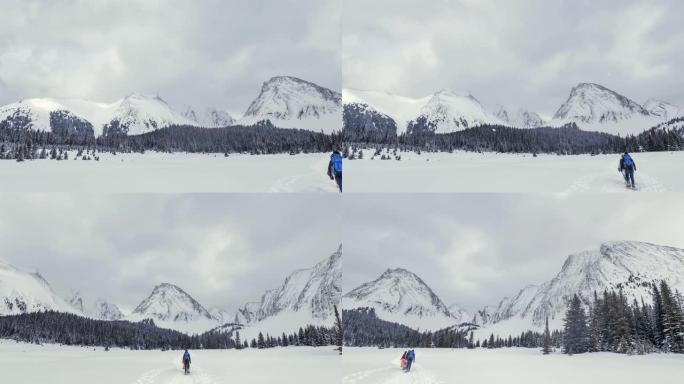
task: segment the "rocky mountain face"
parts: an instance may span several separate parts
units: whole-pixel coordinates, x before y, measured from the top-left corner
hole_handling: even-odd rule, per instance
[[[417,329],[441,329],[458,323],[444,303],[423,280],[413,273],[405,269],[398,268],[386,270],[378,279],[365,283],[349,292],[343,296],[343,309],[373,308],[378,318],[387,321],[399,323]]]
[[[179,287],[175,285],[167,283],[163,283],[156,286],[148,297],[145,299],[134,309],[133,314],[145,318],[150,318],[154,320],[169,321],[179,321],[188,322],[199,319],[214,320],[209,311],[187,293]]]

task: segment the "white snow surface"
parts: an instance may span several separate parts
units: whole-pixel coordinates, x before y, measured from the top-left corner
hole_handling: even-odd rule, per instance
[[[341,356],[331,347],[293,347],[265,349],[223,350],[190,350],[192,361],[190,375],[184,375],[181,365],[182,351],[135,351],[113,348],[109,352],[100,347],[88,348],[47,345],[40,346],[4,340],[0,340],[0,366],[4,367],[2,374],[3,382],[18,384],[30,383],[79,384],[91,383],[108,384],[169,384],[178,383],[193,384],[245,383],[264,384],[278,383],[287,384],[314,384],[339,382],[342,372]]]
[[[55,293],[47,282],[40,274],[26,272],[16,268],[0,258],[0,316],[42,311],[51,310],[73,313],[77,313],[79,311],[69,304]]]
[[[174,124],[198,125],[172,109],[164,100],[157,96],[146,96],[137,93],[133,93],[112,103],[99,102],[76,98],[36,98],[26,99],[0,107],[0,121],[15,113],[28,116],[32,122],[32,130],[50,131],[50,113],[54,111],[65,110],[86,121],[91,122],[96,138],[102,134],[104,126],[115,120],[119,120],[121,124],[127,126],[129,135],[140,134]]]
[[[502,154],[489,152],[483,153],[457,151],[453,153],[401,152],[401,160],[372,160],[368,155],[361,160],[345,161],[345,192],[496,192],[555,193],[566,195],[588,192],[620,192],[625,193],[675,191],[684,192],[684,180],[681,176],[684,171],[684,152],[649,152],[632,154],[637,166],[635,176],[636,190],[626,189],[622,175],[618,171],[619,154],[589,156],[585,155],[562,156],[543,154],[534,157],[529,154]],[[364,153],[374,153],[368,149],[364,149]]]
[[[544,357],[538,349],[509,348],[499,349],[416,349],[416,359],[409,374],[399,369],[399,359],[403,352],[403,349],[388,349],[344,347],[342,384],[441,384],[464,383],[557,384],[592,383],[619,384],[639,384],[656,380],[662,383],[680,383],[684,373],[684,355],[668,354],[655,354],[636,356],[607,353],[591,353],[569,356],[556,352]]]
[[[337,92],[304,80],[289,76],[276,76],[264,83],[258,96],[250,105],[244,115],[238,122],[243,125],[252,125],[263,120],[268,120],[274,125],[281,128],[298,128],[315,131],[322,131],[326,134],[342,130],[342,113],[341,94]]]
[[[12,161],[0,161],[0,173],[2,177],[0,192],[147,192],[170,193],[209,192],[338,192],[335,182],[329,179],[326,172],[330,154],[323,153],[291,155],[286,154],[264,155],[231,154],[227,159],[221,154],[162,153],[149,151],[144,154],[133,153],[125,154],[98,153],[100,161],[73,160],[77,152],[71,151],[68,161],[36,160],[19,163]]]
[[[672,103],[660,99],[652,98],[644,102],[643,106],[651,115],[656,116],[666,121],[676,117],[679,109],[679,107],[672,104]]]
[[[343,296],[343,309],[370,308],[375,309],[376,316],[383,320],[403,324],[415,329],[428,330],[442,329],[458,323],[456,319],[452,317],[450,311],[442,301],[423,280],[413,273],[405,269],[398,268],[386,270],[377,280],[366,283],[352,290]]]
[[[588,309],[596,292],[600,296],[605,291],[617,290],[621,288],[629,303],[633,301],[651,303],[652,286],[665,280],[673,290],[684,291],[684,249],[633,241],[614,241],[601,244],[599,249],[586,251],[568,256],[559,273],[552,279],[537,286],[527,285],[514,296],[502,300],[487,322],[478,324],[486,326],[477,333],[484,335],[491,333],[497,333],[501,336],[515,335],[527,330],[543,330],[545,318],[549,318],[550,328],[561,329],[565,312],[573,295],[577,294]]]

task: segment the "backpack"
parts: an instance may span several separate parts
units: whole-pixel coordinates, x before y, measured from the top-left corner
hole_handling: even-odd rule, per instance
[[[338,153],[334,153],[331,157],[332,167],[335,173],[340,174],[342,173],[342,158],[340,154]]]
[[[634,164],[632,159],[630,155],[626,154],[623,158],[624,166],[628,168],[631,168],[633,165]]]

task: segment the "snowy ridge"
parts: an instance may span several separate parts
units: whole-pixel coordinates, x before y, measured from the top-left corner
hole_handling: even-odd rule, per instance
[[[392,118],[397,125],[397,135],[405,132],[409,123],[423,117],[435,127],[435,132],[440,133],[452,132],[484,124],[505,124],[503,121],[487,111],[475,97],[469,94],[461,95],[449,90],[442,90],[428,96],[419,98],[411,98],[392,94],[387,92],[350,89],[343,89],[343,100],[345,104],[362,104],[370,107],[376,111]]]
[[[446,133],[453,132],[476,126],[487,124],[503,124],[503,122],[494,116],[489,114],[478,100],[473,96],[469,94],[465,95],[460,95],[448,90],[441,90],[430,97],[426,105],[423,106],[417,118],[425,117],[428,125],[435,126],[435,133]]]
[[[276,76],[264,83],[258,96],[252,102],[239,122],[243,125],[252,125],[263,120],[270,120],[273,125],[283,128],[299,128],[330,133],[334,131],[340,131],[342,127],[342,106],[340,93],[301,79],[289,76]]]
[[[103,299],[99,298],[91,302],[83,298],[80,292],[75,291],[67,302],[71,305],[84,316],[99,320],[120,320],[124,318],[124,316],[120,309],[114,304],[108,302]]]
[[[0,107],[0,121],[11,117],[21,116],[26,117],[29,121],[28,129],[44,131],[51,131],[50,113],[57,111],[66,111],[82,120],[91,124],[96,137],[102,135],[105,126],[117,120],[121,125],[126,127],[129,135],[140,134],[171,125],[177,124],[196,125],[195,123],[176,112],[163,100],[157,96],[146,96],[134,93],[112,103],[104,103],[75,98],[39,98],[27,99]]]
[[[669,120],[677,116],[679,107],[676,106],[666,101],[658,99],[652,98],[644,102],[643,106],[652,116],[656,116],[660,118],[665,121]]]
[[[0,315],[10,315],[51,310],[72,313],[79,313],[76,309],[54,293],[52,289],[45,279],[38,273],[29,273],[20,270],[0,259]]]
[[[538,286],[531,285],[524,288],[516,295],[510,298],[504,298],[488,319],[474,318],[490,332],[495,329],[504,330],[514,333],[530,329],[541,329],[547,315],[552,327],[562,327],[562,319],[567,308],[567,304],[574,294],[578,294],[586,305],[593,300],[594,291],[600,294],[605,290],[617,290],[621,289],[630,302],[634,299],[650,302],[652,285],[664,280],[674,289],[684,290],[684,249],[670,247],[640,242],[618,241],[603,243],[598,250],[592,250],[570,255],[566,260],[559,273],[553,279]]]
[[[429,330],[441,329],[454,325],[458,322],[452,315],[447,307],[425,282],[412,272],[399,268],[387,270],[375,280],[359,286],[343,296],[343,309],[373,308],[378,318],[387,321],[399,323],[416,329]]]
[[[543,126],[545,122],[540,115],[535,112],[522,108],[508,108],[502,105],[498,105],[496,109],[496,113],[494,114],[498,119],[502,121],[507,125],[519,128],[535,128]]]
[[[208,107],[203,110],[199,111],[191,106],[186,106],[185,110],[182,115],[196,125],[209,128],[216,128],[230,126],[235,124],[236,120],[231,116],[229,112],[210,107]]]

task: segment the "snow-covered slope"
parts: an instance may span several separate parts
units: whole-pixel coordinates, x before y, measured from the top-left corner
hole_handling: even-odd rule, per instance
[[[470,322],[472,318],[471,318],[469,312],[464,309],[457,304],[453,304],[448,307],[448,309],[452,318],[458,322]]]
[[[244,125],[251,125],[263,120],[270,120],[273,125],[283,128],[299,128],[328,133],[342,130],[342,105],[340,93],[301,79],[289,76],[277,76],[263,83],[260,93],[252,102],[239,122]]]
[[[375,280],[359,286],[343,296],[343,309],[374,308],[377,316],[383,320],[400,323],[415,329],[428,330],[436,330],[457,324],[459,321],[453,318],[449,310],[442,301],[423,280],[413,273],[404,269],[398,268],[387,270]]]
[[[259,302],[250,302],[241,307],[236,315],[238,322],[246,325],[245,336],[260,331],[273,333],[291,332],[306,324],[329,325],[334,324],[334,305],[339,305],[341,294],[342,256],[341,245],[337,251],[311,268],[296,270],[290,274],[278,288],[266,291]]]
[[[598,131],[616,134],[638,134],[662,121],[661,117],[653,115],[643,107],[634,101],[603,86],[592,83],[581,83],[572,88],[568,98],[560,107],[549,124],[553,126],[560,126],[572,122],[577,123],[581,130]]]
[[[0,107],[0,122],[9,118],[16,120],[18,116],[25,117],[28,129],[47,131],[51,131],[50,113],[57,111],[67,111],[92,125],[96,137],[103,133],[104,126],[110,124],[114,121],[118,121],[120,126],[125,127],[129,135],[141,134],[156,129],[176,124],[195,125],[198,124],[186,118],[172,109],[166,102],[157,96],[146,96],[134,93],[112,103],[104,103],[75,98],[39,98],[27,99]]]
[[[544,122],[540,115],[536,113],[523,108],[508,108],[502,105],[498,105],[496,109],[495,116],[507,125],[519,128],[534,128],[543,126]]]
[[[46,280],[39,273],[29,273],[18,269],[6,262],[0,259],[0,315],[8,315],[51,310],[73,313],[79,312],[59,296],[55,294]]]
[[[666,101],[658,99],[652,98],[644,102],[643,106],[651,115],[656,116],[665,121],[669,120],[677,116],[678,109],[680,108]]]
[[[227,111],[209,107],[202,110],[197,110],[191,106],[186,106],[186,108],[182,115],[199,126],[211,128],[224,127],[235,124],[235,120]]]
[[[75,291],[68,302],[84,316],[100,320],[118,320],[123,319],[124,316],[120,309],[114,304],[110,303],[103,299],[99,298],[93,301],[85,300],[79,291]]]
[[[512,297],[503,299],[488,320],[479,323],[485,326],[485,333],[497,330],[514,334],[527,329],[541,329],[547,315],[552,327],[558,328],[562,326],[562,319],[567,308],[567,304],[574,294],[578,294],[586,305],[593,300],[594,291],[600,294],[605,290],[621,289],[630,302],[634,298],[650,302],[652,285],[664,280],[674,289],[684,290],[684,249],[639,242],[619,241],[603,243],[598,250],[591,250],[569,256],[555,278],[538,286],[531,285],[524,288]]]

